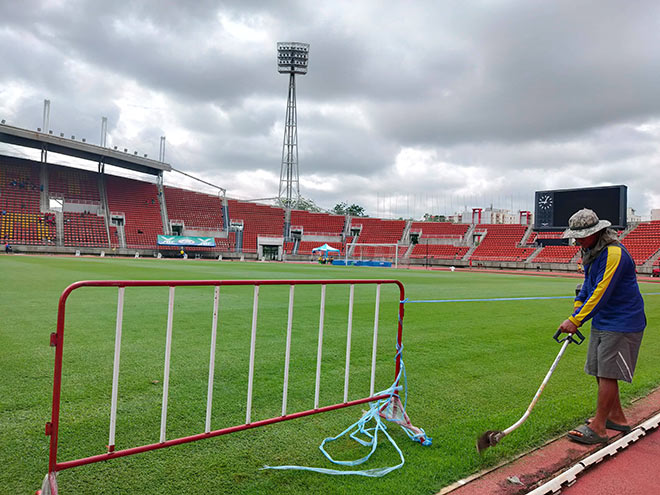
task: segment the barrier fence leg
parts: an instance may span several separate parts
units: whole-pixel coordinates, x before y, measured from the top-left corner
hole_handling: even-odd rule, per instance
[[[41,489],[36,492],[36,495],[58,495],[58,489],[57,485],[56,478],[57,473],[53,472],[49,472],[45,477],[42,483]]]

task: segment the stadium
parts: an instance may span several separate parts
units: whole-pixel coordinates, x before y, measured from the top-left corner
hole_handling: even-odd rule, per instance
[[[32,430],[47,414],[51,356],[46,342],[59,293],[76,280],[206,280],[352,280],[350,302],[345,291],[333,286],[328,294],[328,336],[340,329],[325,345],[323,367],[332,375],[347,371],[343,398],[339,376],[329,385],[319,377],[313,413],[325,404],[359,404],[366,398],[392,381],[391,360],[396,346],[396,294],[383,288],[391,307],[375,317],[389,338],[370,349],[373,294],[357,288],[350,382],[363,382],[357,395],[348,392],[349,368],[342,358],[346,317],[353,326],[353,286],[360,281],[398,279],[406,288],[406,301],[438,304],[407,304],[404,336],[410,395],[406,412],[442,449],[426,451],[418,444],[402,444],[409,472],[391,474],[377,485],[342,477],[339,483],[311,473],[263,473],[262,464],[324,465],[314,450],[322,438],[336,433],[359,417],[359,407],[321,414],[317,420],[295,419],[289,422],[192,444],[59,472],[58,483],[61,493],[132,492],[148,493],[165,479],[171,494],[218,490],[229,493],[334,492],[434,491],[542,444],[588,414],[591,404],[574,387],[583,380],[567,370],[578,367],[581,353],[570,354],[529,426],[485,457],[473,453],[473,436],[489,424],[504,423],[516,417],[555,348],[549,335],[575,286],[579,259],[576,246],[538,245],[539,238],[557,239],[560,231],[535,231],[527,213],[519,224],[428,222],[343,216],[276,207],[161,185],[166,163],[151,163],[156,180],[149,182],[3,155],[0,159],[1,236],[14,252],[2,258],[5,341],[12,354],[5,356],[11,406],[3,415],[4,431],[13,428],[3,453],[22,460],[11,462],[3,483],[12,492],[25,491],[43,473],[48,455],[43,437]],[[59,431],[59,458],[99,459],[99,448],[107,434],[108,400],[111,391],[116,292],[102,291],[73,297],[67,330]],[[162,292],[137,293],[128,281],[125,315],[125,333],[118,397],[113,407],[118,446],[130,452],[154,441],[161,398],[153,393],[162,383],[162,329],[167,311]],[[221,332],[231,330],[231,341],[217,346],[222,365],[210,387],[219,399],[207,414],[217,427],[242,424],[244,387],[254,379],[255,423],[279,421],[276,406],[282,384],[282,333],[271,331],[256,348],[257,361],[248,365],[250,292],[226,294],[231,303],[219,317]],[[207,349],[209,294],[199,298],[192,287],[181,287],[176,304],[171,300],[167,327],[186,333],[186,345],[173,346],[172,387],[169,394],[167,437],[193,435],[203,414],[200,381]],[[290,407],[304,412],[311,406],[319,300],[305,292],[296,302],[314,308],[295,325],[293,352]],[[636,261],[650,322],[657,312],[650,274],[660,255],[660,221],[631,224],[619,233]],[[644,374],[622,393],[628,403],[657,387],[660,340],[650,332],[642,359]],[[287,320],[285,293],[271,293],[261,320],[252,327],[281,328]],[[43,147],[47,135],[1,125],[3,139],[17,143],[16,134],[29,135],[26,146]],[[323,243],[340,250],[331,269],[318,264],[313,249]],[[162,238],[212,238],[215,246],[158,245]],[[382,447],[370,463],[387,465],[397,454],[392,448]],[[337,452],[350,458],[362,456],[363,450],[342,443]],[[117,162],[131,168],[145,167],[144,161],[122,154]],[[57,138],[59,152],[81,144]],[[510,393],[497,384],[512,373]],[[525,349],[524,372],[517,367],[520,349]],[[113,151],[86,146],[97,157]],[[477,360],[480,368],[469,370],[464,365]],[[372,373],[369,394],[363,387]],[[546,478],[529,481],[530,489]],[[222,379],[228,369],[235,380]],[[460,333],[459,347],[451,336]],[[26,337],[23,327],[34,328]],[[399,444],[408,439],[394,435]],[[35,295],[30,303],[23,294]]]
[[[50,101],[45,99],[43,124],[35,128],[0,119],[0,370],[0,493],[40,494],[310,494],[412,494],[461,495],[653,492],[659,484],[654,463],[660,429],[660,208],[641,218],[628,204],[628,193],[650,205],[657,199],[652,186],[642,191],[632,169],[580,177],[576,183],[553,179],[516,183],[525,199],[521,208],[494,208],[492,201],[442,215],[351,214],[306,207],[300,194],[295,76],[307,74],[308,43],[278,42],[278,71],[289,77],[278,197],[246,200],[236,180],[213,185],[200,164],[166,160],[164,135],[158,160],[107,141],[107,118],[103,118],[100,144],[50,129]],[[595,443],[573,443],[566,434],[593,421],[599,384],[583,371],[591,324],[569,337],[557,328],[572,312],[589,268],[578,243],[562,238],[572,213],[586,206],[612,221],[614,234],[631,257],[630,278],[638,283],[647,324],[633,382],[620,384],[620,397],[630,428],[607,420],[607,438]],[[365,141],[352,95],[332,119],[348,129],[329,154],[349,152],[338,173],[349,183],[354,150],[413,128],[443,129],[449,137],[437,149],[471,148],[452,132],[489,105],[451,114],[452,91],[433,88],[422,97],[422,106],[391,104],[389,120],[402,119],[394,134],[385,125],[376,141]],[[220,14],[218,22],[227,32],[228,67],[243,56],[262,62],[260,30]],[[479,144],[476,161],[492,151],[494,167],[503,148],[516,148],[521,142],[506,134],[506,112],[499,108],[490,135],[469,138]],[[183,77],[185,87],[204,78],[169,49],[165,79]],[[387,73],[411,70],[416,41],[381,62]],[[145,26],[132,19],[113,23],[115,37],[162,33],[157,22]],[[489,178],[447,173],[443,167],[419,168],[446,178],[448,190],[467,178],[482,186]],[[426,102],[440,94],[451,130],[426,115]],[[538,135],[555,147],[556,129],[544,129],[531,139],[532,154],[544,154]],[[396,95],[411,92],[379,75],[372,78]],[[266,114],[264,101],[249,86],[249,101]],[[344,45],[326,45],[325,60],[334,60]],[[655,132],[653,124],[638,124],[628,135]],[[587,488],[589,476],[609,469],[610,478],[598,473],[598,488]],[[325,163],[315,180],[323,184],[333,169]],[[624,468],[612,463],[630,453],[638,456]],[[261,72],[247,70],[240,84],[260,79]],[[9,86],[2,95],[35,96]],[[501,171],[497,179],[513,181],[514,168]],[[428,61],[434,67],[464,66],[443,60]],[[139,129],[133,135],[154,137],[153,129]],[[236,132],[247,132],[242,114]],[[574,189],[548,188],[569,182]],[[203,143],[196,152],[212,156]],[[317,79],[315,92],[328,90]],[[425,145],[424,135],[409,142]]]
[[[337,259],[384,261],[399,266],[448,266],[576,272],[579,260],[578,247],[546,242],[559,238],[562,231],[535,231],[530,212],[518,212],[518,223],[510,224],[481,222],[482,215],[497,219],[496,213],[477,207],[458,223],[355,217],[305,211],[233,199],[222,194],[214,195],[163,185],[162,175],[172,168],[167,164],[88,144],[1,124],[0,137],[3,141],[39,149],[50,145],[58,152],[114,164],[127,170],[137,170],[154,175],[154,182],[145,181],[9,156],[0,156],[0,208],[2,212],[0,242],[10,245],[15,253],[42,253],[164,257],[179,256],[183,246],[187,256],[218,259],[308,261],[318,258],[312,251],[324,243],[339,251]],[[619,232],[621,240],[636,261],[638,273],[650,275],[660,267],[660,220],[631,223]]]

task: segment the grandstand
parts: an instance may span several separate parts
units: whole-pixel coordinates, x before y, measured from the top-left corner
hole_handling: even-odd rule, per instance
[[[523,225],[478,224],[474,232],[481,238],[478,245],[472,254],[471,259],[477,261],[525,261],[536,249],[528,247],[519,247],[522,239],[528,227]]]
[[[390,257],[398,251],[398,265],[440,265],[503,267],[526,269],[575,270],[579,261],[578,247],[558,244],[561,232],[533,232],[529,224],[478,224],[400,220],[348,216],[295,210],[288,212],[279,207],[162,185],[162,174],[170,169],[167,164],[124,155],[125,168],[149,173],[158,180],[141,180],[109,174],[100,165],[98,172],[0,155],[0,242],[12,244],[16,252],[44,252],[67,253],[79,250],[88,254],[98,254],[105,249],[119,255],[130,256],[138,252],[145,256],[178,252],[178,247],[158,246],[158,235],[201,236],[213,239],[215,246],[185,248],[196,255],[240,259],[312,260],[312,249],[324,243],[340,250],[342,257],[374,258]],[[649,273],[658,266],[660,255],[660,220],[632,225],[622,234],[622,242],[634,258],[640,273]],[[122,164],[121,159],[114,157],[114,164]],[[387,247],[396,245],[388,255]]]
[[[125,244],[127,248],[154,248],[157,244],[157,236],[164,232],[158,191],[155,184],[114,176],[106,176],[108,200],[108,207],[112,218],[119,227],[119,231],[123,230],[125,238]]]
[[[469,224],[457,224],[446,222],[412,222],[410,229],[410,235],[417,240],[417,244],[414,244],[409,258],[416,259],[459,260],[463,258],[469,249],[465,237],[469,228]]]
[[[291,230],[298,230],[305,235],[328,236],[341,236],[344,230],[345,222],[345,217],[340,215],[336,215],[324,213],[315,213],[299,210],[291,210]]]
[[[299,210],[291,210],[291,225],[290,230],[292,235],[296,240],[288,243],[284,251],[288,254],[307,255],[312,255],[312,250],[322,244],[327,242],[330,246],[340,250],[342,257],[345,253],[345,238],[344,233],[346,222],[346,218],[342,215],[337,215],[319,212],[311,212]]]
[[[570,246],[553,245],[549,246],[545,246],[538,255],[533,258],[535,263],[541,262],[552,263],[570,263],[577,255],[579,250],[579,246]]]
[[[87,213],[63,212],[64,219],[63,240],[64,246],[71,247],[92,247],[108,245],[108,238],[104,218]]]
[[[545,231],[541,232],[534,232],[529,238],[527,244],[541,243],[541,249],[531,259],[536,263],[569,263],[575,259],[578,255],[579,247],[562,244],[556,244],[562,237],[563,231]],[[544,244],[544,240],[546,242],[550,241],[552,244]]]
[[[200,193],[174,187],[164,186],[165,202],[167,206],[167,210],[170,224],[184,226],[187,230],[204,231],[215,231],[220,232],[224,229],[222,213],[223,205],[220,197]]]
[[[351,218],[350,229],[352,233],[357,233],[358,242],[363,243],[397,243],[402,240],[403,232],[406,226],[406,222],[402,220],[389,220],[374,218],[360,218]]]
[[[627,249],[637,264],[645,263],[648,260],[658,251],[660,244],[660,221],[653,221],[640,224],[623,238],[622,243]]]
[[[234,222],[240,220],[244,226],[242,232],[242,251],[245,253],[257,253],[258,243],[258,236],[273,238],[282,238],[284,230],[284,210],[280,208],[248,202],[236,200],[228,200],[229,208],[230,221]]]

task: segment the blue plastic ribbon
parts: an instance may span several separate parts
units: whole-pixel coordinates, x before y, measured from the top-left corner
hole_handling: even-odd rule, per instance
[[[284,470],[300,470],[332,475],[356,475],[368,477],[381,477],[403,466],[405,462],[402,451],[387,431],[387,427],[380,413],[396,398],[398,399],[400,390],[404,390],[404,400],[401,413],[404,418],[407,401],[407,379],[404,362],[401,358],[399,373],[393,385],[375,395],[388,395],[387,399],[381,399],[372,403],[369,410],[356,422],[334,437],[325,438],[319,447],[324,456],[330,461],[335,464],[354,467],[366,463],[375,451],[378,443],[378,433],[382,432],[398,453],[400,461],[398,464],[388,467],[359,470],[339,470],[324,468],[291,465],[273,466],[264,466],[263,469]],[[336,460],[326,450],[325,445],[342,437],[347,434],[362,446],[371,447],[370,452],[362,458],[354,460]],[[393,419],[391,421],[399,425],[409,437],[412,440],[424,446],[432,446],[432,439],[420,428],[421,433],[415,434],[402,424]],[[403,347],[397,343],[397,349],[395,360],[402,355]],[[403,377],[403,387],[397,385]],[[369,425],[373,422],[373,427]]]

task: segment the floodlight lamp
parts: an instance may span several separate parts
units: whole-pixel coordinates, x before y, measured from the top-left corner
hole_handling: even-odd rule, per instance
[[[64,137],[64,133],[60,133],[60,137]]]
[[[5,119],[2,119],[1,124],[5,124]]]
[[[309,43],[291,42],[277,42],[278,54],[278,73],[300,74],[303,75],[307,73],[309,53]]]
[[[41,132],[41,128],[37,128],[37,131],[40,132]],[[4,124],[4,122],[6,121],[2,120],[2,124]]]

